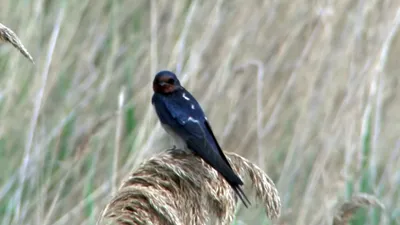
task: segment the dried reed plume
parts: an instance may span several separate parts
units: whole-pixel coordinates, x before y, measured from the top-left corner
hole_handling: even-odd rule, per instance
[[[32,57],[19,39],[18,37],[12,30],[0,23],[0,43],[2,42],[6,42],[10,43],[16,48],[27,58],[34,64],[34,61]]]
[[[106,207],[100,219],[100,224],[120,224],[129,225],[134,224],[138,225],[147,224],[161,225],[172,224],[178,225],[205,224],[213,217],[217,220],[217,224],[230,224],[234,216],[237,197],[224,179],[213,169],[201,159],[188,152],[176,149],[169,149],[142,163],[122,185],[116,195]],[[233,153],[225,153],[235,171],[242,177],[249,177],[252,182],[248,182],[255,191],[256,197],[265,207],[267,216],[272,219],[277,218],[280,214],[281,202],[276,188],[272,180],[258,167],[244,158]]]
[[[353,196],[350,201],[348,201],[342,204],[335,216],[333,221],[333,225],[347,225],[352,216],[358,209],[362,207],[366,207],[370,206],[384,208],[383,204],[374,196],[363,193],[359,193],[359,194]]]

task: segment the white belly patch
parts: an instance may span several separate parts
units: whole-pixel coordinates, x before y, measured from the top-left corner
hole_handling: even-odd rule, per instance
[[[167,125],[166,124],[162,124],[162,126],[166,132],[170,135],[173,141],[173,143],[176,147],[176,148],[180,149],[185,150],[187,149],[186,144],[186,142],[178,135]]]

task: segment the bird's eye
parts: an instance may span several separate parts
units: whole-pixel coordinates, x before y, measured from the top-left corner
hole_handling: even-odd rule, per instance
[[[175,82],[173,78],[171,78],[167,80],[167,83],[171,84],[175,84],[173,83]]]

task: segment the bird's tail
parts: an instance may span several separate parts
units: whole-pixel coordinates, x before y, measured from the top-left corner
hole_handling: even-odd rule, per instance
[[[248,208],[251,204],[251,203],[240,186],[238,185],[231,185],[231,186],[235,192],[241,200],[246,208]]]

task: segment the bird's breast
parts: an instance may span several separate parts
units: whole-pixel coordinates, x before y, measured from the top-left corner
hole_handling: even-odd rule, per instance
[[[169,125],[161,123],[163,128],[170,136],[173,140],[174,143],[178,149],[186,150],[186,141],[181,137],[174,131],[173,130]]]

